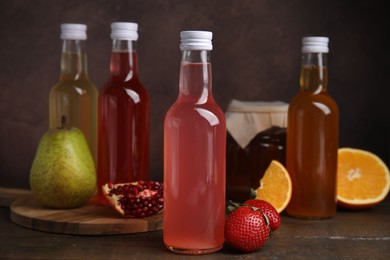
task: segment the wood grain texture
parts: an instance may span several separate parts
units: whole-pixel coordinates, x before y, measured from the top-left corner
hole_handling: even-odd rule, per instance
[[[352,259],[381,259],[386,260],[390,259],[390,196],[385,201],[372,209],[361,211],[355,211],[339,210],[334,218],[325,220],[303,220],[291,218],[282,214],[282,226],[274,232],[262,248],[252,253],[240,253],[226,245],[219,251],[213,254],[202,256],[197,256],[196,259],[205,259],[209,260],[220,259],[240,259],[244,260],[255,259],[333,259],[339,260]],[[148,232],[120,235],[98,236],[68,235],[53,233],[41,232],[27,228],[22,228],[10,221],[8,208],[0,208],[0,259],[136,259],[171,260],[191,258],[171,253],[164,247],[162,231]]]
[[[153,231],[162,229],[162,213],[149,217],[141,219],[133,218],[126,218],[122,217],[111,208],[90,203],[81,207],[73,209],[51,209],[43,207],[31,194],[27,197],[25,192],[23,196],[13,201],[10,206],[10,217],[13,222],[19,225],[29,228],[42,231],[67,234],[88,235],[101,235],[126,234]]]

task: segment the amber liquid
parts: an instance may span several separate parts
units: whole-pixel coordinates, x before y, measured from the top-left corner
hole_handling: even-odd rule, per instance
[[[98,173],[97,177],[98,181],[98,201],[102,204],[108,204],[102,193],[101,186],[109,182],[116,183],[130,182],[149,179],[149,97],[146,90],[138,78],[137,63],[137,56],[135,52],[113,52],[111,56],[111,71],[110,80],[100,89],[98,107]]]
[[[86,59],[85,54],[67,52],[62,54],[62,71],[60,81],[52,87],[49,97],[49,124],[50,128],[56,128],[61,126],[61,117],[66,115],[68,127],[76,127],[80,129],[85,136],[92,154],[96,163],[97,143],[97,89],[88,78],[85,69],[82,68],[85,67]]]
[[[287,146],[287,155],[286,160],[287,168],[292,180],[292,198],[286,210],[289,215],[300,218],[318,219],[332,217],[336,212],[336,182],[337,160],[339,117],[338,108],[334,100],[328,95],[326,90],[327,78],[327,72],[326,67],[310,66],[303,66],[301,72],[301,89],[298,95],[294,97],[289,106],[288,115]]]

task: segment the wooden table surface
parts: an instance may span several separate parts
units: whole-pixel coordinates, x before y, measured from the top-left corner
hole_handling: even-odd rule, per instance
[[[282,225],[271,237],[262,248],[256,252],[248,254],[239,253],[226,246],[220,251],[213,254],[195,257],[198,259],[386,259],[390,259],[390,197],[372,209],[361,211],[353,211],[339,210],[334,218],[327,220],[304,220],[294,219],[282,214]],[[19,226],[10,220],[10,209],[4,205],[0,210],[0,259],[18,258],[23,259],[181,259],[190,257],[174,254],[165,249],[162,238],[162,231],[121,235],[89,236],[57,234],[33,230]]]

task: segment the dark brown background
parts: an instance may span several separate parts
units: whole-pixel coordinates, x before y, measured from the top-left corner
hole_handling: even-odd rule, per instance
[[[214,97],[224,110],[232,99],[273,101],[278,100],[289,102],[299,87],[300,49],[302,36],[313,35],[330,36],[329,73],[329,91],[339,105],[341,119],[340,132],[340,145],[365,149],[376,153],[389,165],[390,129],[389,96],[389,64],[390,60],[388,39],[390,22],[388,12],[381,1],[330,0],[326,1],[310,0],[269,1],[195,0],[190,1],[168,0],[111,1],[39,0],[34,1],[12,0],[0,0],[0,186],[17,187],[28,187],[28,174],[39,139],[48,127],[48,95],[51,87],[59,78],[61,43],[59,36],[59,25],[63,22],[87,23],[88,27],[87,49],[90,77],[99,89],[108,78],[111,45],[110,34],[110,23],[116,21],[133,21],[139,23],[139,41],[138,46],[140,75],[151,96],[151,174],[154,179],[162,179],[163,155],[163,120],[165,112],[177,97],[180,56],[179,45],[179,34],[181,30],[192,29],[212,30],[214,34],[212,58],[213,68],[213,89]]]

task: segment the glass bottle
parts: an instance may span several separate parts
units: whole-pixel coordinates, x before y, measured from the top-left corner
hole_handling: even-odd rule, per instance
[[[204,254],[214,252],[222,248],[224,240],[225,196],[226,124],[223,112],[212,97],[212,79],[210,57],[212,33],[205,31],[182,31],[180,48],[182,52],[179,86],[179,94],[177,100],[166,113],[164,125],[164,218],[163,234],[165,246],[173,252],[184,254]]]
[[[61,60],[61,69],[60,80],[51,89],[49,96],[49,128],[56,128],[61,126],[62,117],[66,115],[68,127],[78,127],[85,136],[96,164],[97,140],[97,90],[95,86],[89,79],[87,71],[87,57],[85,47],[85,42],[87,38],[86,30],[87,26],[83,24],[61,24],[62,53]]]
[[[333,217],[336,213],[336,181],[339,122],[339,114],[337,105],[327,92],[328,74],[327,60],[328,46],[328,37],[303,37],[302,62],[300,78],[300,91],[291,101],[288,112],[286,166],[292,180],[293,189],[291,200],[286,210],[289,215],[294,217],[312,219],[319,219]]]
[[[98,186],[98,199],[101,204],[108,204],[102,193],[101,186],[108,182],[115,183],[131,182],[141,180],[149,180],[149,96],[147,91],[139,79],[138,68],[138,61],[136,49],[136,42],[138,38],[138,23],[115,22],[111,24],[111,37],[113,42],[110,66],[110,77],[108,81],[99,91],[98,110],[98,166],[97,170]]]

